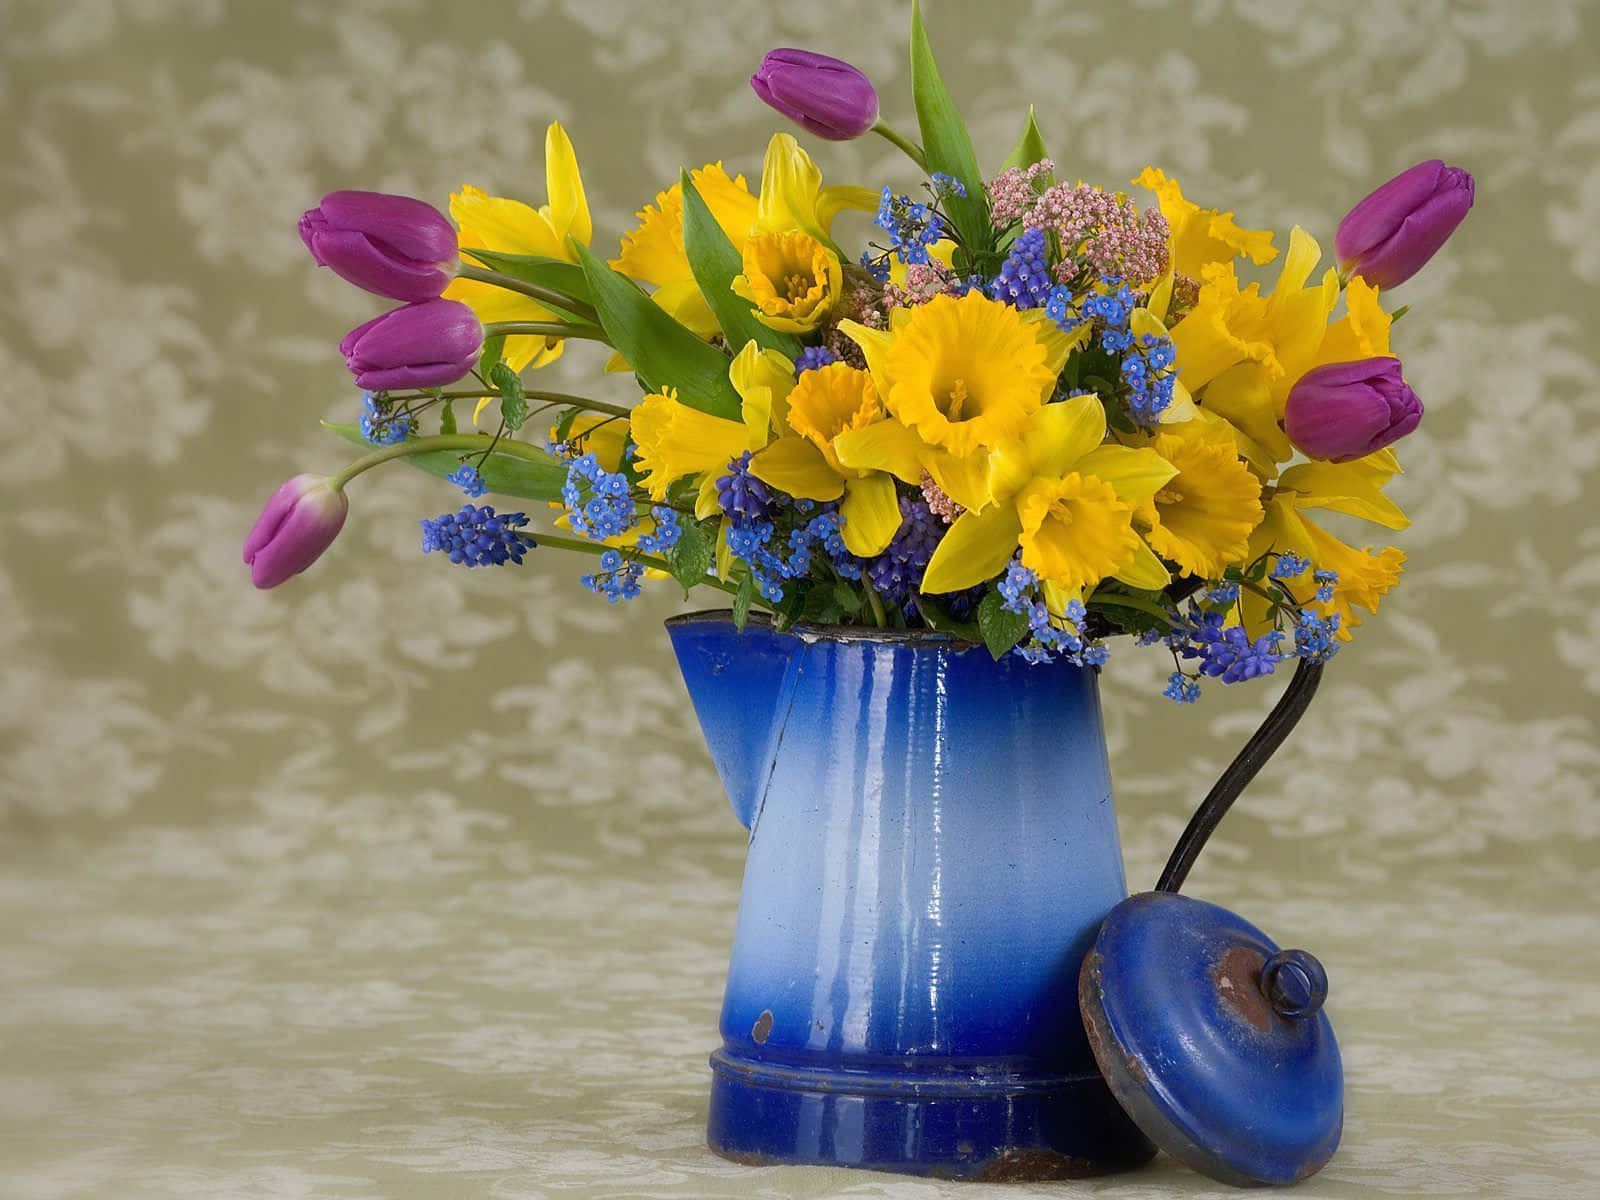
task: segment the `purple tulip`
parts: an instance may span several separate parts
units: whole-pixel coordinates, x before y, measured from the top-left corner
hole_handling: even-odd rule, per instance
[[[456,300],[434,299],[393,309],[351,330],[340,343],[340,349],[360,388],[377,391],[408,387],[425,388],[445,385],[463,377],[476,363],[484,342],[483,327],[467,305]]]
[[[1422,418],[1423,403],[1403,380],[1400,361],[1393,357],[1376,357],[1357,361],[1329,364],[1310,370],[1295,383],[1286,400],[1285,427],[1291,442],[1311,459],[1345,462],[1376,452],[1414,430]]]
[[[420,301],[438,297],[455,273],[457,258],[457,236],[449,221],[431,205],[411,197],[345,189],[327,194],[318,207],[308,211],[299,219],[299,234],[317,262],[346,280],[370,292],[403,301]]]
[[[1474,180],[1468,172],[1435,159],[1417,164],[1380,186],[1355,206],[1340,223],[1335,236],[1335,253],[1342,273],[1357,274],[1378,289],[1392,288],[1410,278],[1434,255],[1464,218],[1474,201]]]
[[[869,79],[858,69],[842,60],[798,49],[780,48],[769,52],[749,82],[762,101],[816,135],[829,140],[850,140],[870,130],[878,118],[878,97]]]
[[[333,487],[327,477],[301,473],[287,481],[274,492],[246,538],[242,560],[251,567],[252,582],[260,590],[275,587],[309,567],[331,544],[344,524],[349,504],[344,492]]]

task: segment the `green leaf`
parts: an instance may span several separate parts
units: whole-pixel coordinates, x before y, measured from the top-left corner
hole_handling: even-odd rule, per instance
[[[553,440],[559,443],[566,443],[570,438],[573,425],[581,410],[576,407],[569,407],[562,411],[555,427]]]
[[[539,450],[535,461],[498,452],[489,454],[480,467],[481,478],[489,490],[497,494],[539,501],[559,501],[567,472],[567,463]],[[433,451],[405,456],[399,460],[443,479],[460,467],[464,451]],[[370,450],[372,446],[364,440],[357,425],[324,422],[325,427],[348,441]],[[484,434],[484,448],[493,440]]]
[[[910,43],[913,96],[929,171],[947,173],[965,185],[966,197],[950,196],[944,206],[970,255],[980,253],[992,247],[994,232],[990,226],[982,174],[968,132],[938,70],[920,13],[920,4],[914,3]]]
[[[585,272],[578,264],[560,259],[542,256],[508,254],[479,249],[462,249],[462,254],[479,260],[484,266],[520,280],[550,289],[585,304],[593,304]]]
[[[705,581],[714,556],[714,542],[701,522],[683,521],[678,542],[665,556],[672,574],[683,587],[687,598],[692,587]]]
[[[702,340],[649,299],[632,280],[609,267],[574,241],[573,246],[588,280],[601,323],[613,345],[630,364],[650,392],[673,386],[683,403],[716,416],[738,421],[741,414],[741,399],[728,378],[729,360],[723,352]]]
[[[938,601],[928,596],[919,594],[917,601],[918,610],[924,620],[930,628],[936,631],[949,633],[965,641],[976,644],[984,640],[981,631],[976,623],[959,621],[952,617]]]
[[[736,629],[742,631],[745,627],[756,592],[754,576],[747,572],[741,579],[733,601],[732,614]]]
[[[730,352],[735,355],[752,339],[764,349],[775,349],[791,359],[798,358],[801,348],[799,341],[790,334],[769,328],[756,318],[750,302],[732,292],[732,282],[743,270],[741,257],[695,188],[687,171],[682,171],[680,176],[683,204],[683,232],[684,248],[698,287],[722,330]]]
[[[1026,168],[1049,157],[1036,121],[1034,107],[1030,105],[1024,130],[1003,164],[1004,168],[1017,167]]]
[[[833,598],[842,612],[853,616],[860,613],[865,603],[865,599],[858,589],[851,586],[843,580],[836,580],[833,586]]]
[[[528,410],[520,377],[507,363],[499,362],[492,367],[489,374],[490,383],[501,391],[500,406],[502,420],[509,430],[515,431],[521,428],[526,419]]]
[[[1004,600],[998,591],[991,590],[980,603],[978,609],[978,625],[984,641],[993,658],[999,660],[1029,634],[1029,621],[1026,615],[1009,611],[1004,606]]]
[[[457,433],[457,428],[453,405],[453,400],[446,399],[442,403],[440,414],[440,433],[448,435]]]
[[[505,334],[497,334],[487,338],[480,353],[477,371],[479,375],[486,377],[490,374],[494,366],[500,362],[503,352],[505,340]]]

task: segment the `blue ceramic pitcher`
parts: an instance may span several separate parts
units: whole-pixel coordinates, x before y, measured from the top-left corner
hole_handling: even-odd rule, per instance
[[[708,1136],[712,1149],[739,1161],[846,1165],[950,1177],[993,1179],[1058,1178],[1116,1170],[1144,1162],[1154,1150],[1115,1101],[1095,1064],[1078,1010],[1078,970],[1104,916],[1127,895],[1094,671],[1062,662],[1034,665],[926,631],[780,632],[754,618],[741,634],[726,614],[695,614],[668,622],[672,644],[722,781],[750,842],[713,1073]]]

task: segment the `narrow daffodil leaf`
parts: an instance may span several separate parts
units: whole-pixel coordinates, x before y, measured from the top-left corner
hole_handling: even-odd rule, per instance
[[[959,181],[965,188],[966,197],[949,196],[944,204],[965,246],[978,253],[993,246],[994,231],[990,228],[982,174],[967,129],[939,73],[920,13],[920,4],[914,2],[910,43],[913,96],[929,171],[944,172]]]
[[[699,289],[722,331],[730,352],[735,355],[752,339],[764,349],[774,349],[791,359],[798,357],[801,345],[792,335],[770,328],[758,320],[749,301],[732,293],[732,282],[743,270],[741,256],[718,223],[685,170],[681,175],[684,248]]]
[[[1034,107],[1030,105],[1024,130],[1003,164],[1004,168],[1017,167],[1026,168],[1049,157],[1036,121]]]
[[[579,243],[572,240],[603,327],[614,347],[634,370],[648,391],[676,388],[679,402],[728,420],[740,420],[741,401],[728,376],[729,359],[722,351],[702,340],[647,297],[632,280],[608,266]]]

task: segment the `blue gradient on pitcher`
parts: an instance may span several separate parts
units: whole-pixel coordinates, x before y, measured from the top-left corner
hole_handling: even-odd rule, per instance
[[[1126,893],[1093,671],[1060,663],[1032,666],[1011,655],[997,664],[984,650],[901,642],[802,641],[792,636],[752,630],[768,652],[787,642],[792,657],[770,667],[737,703],[725,694],[703,708],[694,670],[684,668],[710,740],[739,736],[739,746],[712,747],[720,765],[735,750],[747,758],[758,748],[770,771],[750,799],[754,822],[721,1025],[729,1053],[750,1061],[858,1070],[925,1055],[930,1073],[974,1057],[1024,1075],[1095,1072],[1077,1009],[1077,970],[1103,917]],[[692,641],[717,638],[716,629],[686,625],[672,630],[682,658]]]

